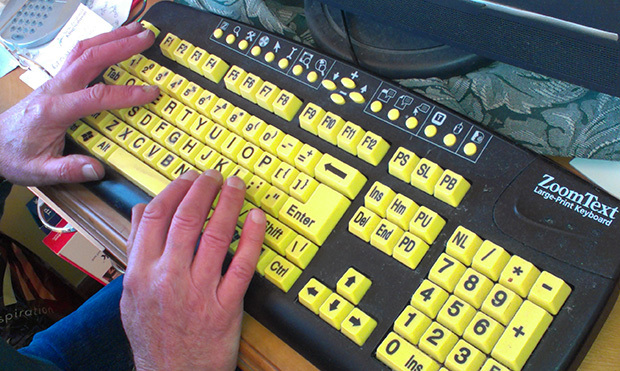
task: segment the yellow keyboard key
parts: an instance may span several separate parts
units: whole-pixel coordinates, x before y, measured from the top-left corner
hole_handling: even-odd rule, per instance
[[[374,133],[368,131],[364,136],[358,145],[357,150],[357,156],[361,159],[375,166],[381,161],[389,149],[390,144],[381,137]]]
[[[319,184],[315,179],[311,177],[304,173],[299,173],[293,181],[293,182],[289,188],[290,195],[294,197],[298,200],[302,202],[306,202],[310,197],[313,193]]]
[[[426,279],[420,284],[420,285],[412,297],[410,303],[414,307],[432,319],[434,319],[441,308],[450,295],[437,285]]]
[[[473,268],[482,273],[494,281],[497,281],[503,269],[510,259],[510,255],[501,247],[486,239],[481,245],[472,261],[472,268]]]
[[[435,185],[439,179],[443,172],[443,169],[433,162],[423,157],[417,164],[414,169],[411,175],[410,183],[417,188],[431,195],[433,194]]]
[[[313,243],[306,239],[305,237],[297,235],[293,241],[287,246],[286,251],[286,258],[295,264],[302,269],[305,269],[314,257],[318,251],[318,247]]]
[[[112,65],[105,72],[103,76],[105,83],[111,85],[124,85],[124,81],[126,81],[127,77],[127,72],[123,70],[120,67]]]
[[[293,182],[297,178],[299,171],[294,168],[290,165],[284,162],[281,162],[271,178],[271,183],[276,186],[288,193],[289,189]]]
[[[150,84],[154,83],[154,78],[160,66],[159,64],[153,61],[148,61],[138,72],[138,76],[141,80]]]
[[[227,137],[222,144],[221,149],[221,154],[227,157],[232,159],[236,159],[247,142],[239,136],[231,132]]]
[[[192,137],[188,137],[181,145],[179,151],[180,156],[185,160],[193,164],[195,164],[198,156],[201,152],[205,146]]]
[[[413,344],[418,344],[419,340],[423,334],[430,325],[432,320],[418,310],[413,307],[408,305],[397,318],[394,323],[394,330],[401,336]]]
[[[489,294],[483,303],[481,308],[483,312],[489,315],[496,320],[505,325],[509,322],[523,301],[518,295],[500,284],[496,284],[491,290]]]
[[[169,134],[164,141],[164,146],[173,152],[178,153],[182,144],[188,139],[190,138],[189,136],[180,130],[175,128]]]
[[[139,134],[139,132],[128,125],[122,124],[122,128],[114,138],[112,138],[115,142],[123,147],[123,148],[128,149],[131,143]]]
[[[363,345],[377,325],[376,321],[358,308],[354,308],[341,324],[341,332],[359,346]]]
[[[235,106],[226,100],[221,98],[220,97],[210,112],[210,117],[216,122],[222,125],[226,126],[226,122],[233,111]]]
[[[485,276],[471,268],[468,268],[463,274],[460,280],[454,289],[455,294],[476,308],[479,308],[493,286],[493,282]]]
[[[484,352],[489,354],[504,330],[504,327],[496,321],[487,315],[481,312],[477,312],[463,334],[463,338]]]
[[[238,163],[248,169],[254,169],[254,166],[264,153],[260,148],[251,143],[246,142],[241,149],[240,149],[236,158]]]
[[[174,52],[182,40],[173,34],[168,33],[164,38],[160,44],[160,48],[163,55],[169,58],[174,60]]]
[[[288,121],[291,121],[295,116],[301,107],[303,102],[293,94],[285,90],[281,90],[275,99],[273,103],[273,111],[275,114]]]
[[[284,138],[286,134],[282,131],[276,127],[268,124],[259,139],[259,144],[264,150],[268,151],[273,154],[277,154],[277,148]]]
[[[323,184],[320,184],[307,202],[303,203],[291,197],[286,202],[279,212],[279,219],[303,235],[311,241],[320,246],[331,232],[349,206],[351,202],[340,194]]]
[[[371,280],[353,268],[349,268],[345,273],[338,281],[336,287],[336,292],[355,305],[359,304],[362,299],[372,284]]]
[[[102,137],[102,135],[87,125],[83,125],[73,132],[72,136],[76,142],[87,149],[92,148]]]
[[[91,149],[91,152],[96,155],[96,156],[105,160],[119,147],[109,139],[105,137],[101,136],[94,144]]]
[[[445,364],[450,370],[459,371],[478,371],[486,359],[485,355],[477,349],[463,340],[459,340],[446,359]]]
[[[451,293],[466,269],[464,265],[459,262],[454,258],[442,252],[428,274],[429,279]]]
[[[305,130],[315,135],[319,134],[318,133],[318,125],[323,119],[325,115],[325,111],[319,106],[313,103],[308,103],[302,111],[299,116],[300,127]]]
[[[399,193],[395,195],[388,207],[386,211],[386,218],[397,225],[402,229],[407,230],[409,226],[411,220],[419,207],[414,201],[403,195]]]
[[[513,369],[521,369],[546,331],[551,322],[553,317],[543,309],[529,301],[525,301],[515,316],[506,328],[492,352],[493,357],[502,363]]]
[[[184,66],[189,67],[187,61],[194,49],[194,46],[186,40],[181,40],[175,49],[173,53],[174,59],[180,64]]]
[[[446,245],[446,252],[460,261],[464,264],[471,265],[474,256],[482,243],[482,240],[474,233],[462,226],[457,227],[457,228],[449,239]]]
[[[260,201],[261,210],[262,209],[272,215],[277,217],[281,208],[289,197],[288,195],[275,186],[271,186]]]
[[[487,360],[480,370],[481,371],[509,371],[510,369],[501,364],[495,360],[491,358],[488,358]]]
[[[332,291],[319,281],[315,278],[311,278],[305,286],[299,291],[298,296],[299,302],[314,313],[314,314],[318,315],[320,306],[323,304],[332,293]]]
[[[202,75],[206,77],[210,80],[216,83],[220,83],[219,82],[228,70],[229,65],[216,55],[211,54],[209,56],[201,67]]]
[[[230,132],[222,126],[214,123],[204,139],[206,144],[217,151],[221,151],[222,145],[226,139],[230,134]]]
[[[199,96],[195,103],[195,107],[197,111],[206,116],[210,118],[211,116],[211,111],[219,99],[216,95],[211,92],[205,89]]]
[[[296,157],[294,163],[297,168],[311,176],[315,176],[315,169],[321,158],[322,158],[323,154],[315,148],[307,144],[303,144]]]
[[[337,145],[337,137],[345,122],[341,117],[337,115],[330,112],[327,112],[319,123],[317,129],[317,133],[319,137],[327,141],[332,144]]]
[[[382,219],[377,226],[371,235],[370,240],[370,244],[386,254],[391,256],[394,248],[404,232],[394,224],[384,219]]]
[[[316,179],[326,184],[340,192],[352,200],[357,195],[365,183],[367,178],[358,171],[358,170],[328,154],[324,154],[318,163],[316,168],[315,175]]]
[[[164,66],[160,66],[158,70],[156,72],[153,77],[153,83],[161,88],[162,88],[168,85],[170,81],[174,76],[174,73],[170,70]]]
[[[337,330],[341,330],[341,324],[354,308],[352,304],[347,301],[339,295],[335,293],[332,293],[319,309],[319,317],[325,321]]]
[[[204,90],[198,85],[190,81],[185,87],[185,89],[181,92],[180,96],[180,100],[187,105],[191,107],[196,106],[196,103],[199,98]]]
[[[232,65],[224,77],[224,81],[227,88],[228,89],[233,92],[240,95],[240,87],[242,82],[248,73],[240,67],[235,65]]]
[[[443,363],[446,359],[450,351],[451,351],[458,340],[458,336],[453,333],[443,326],[436,322],[433,322],[422,336],[419,343],[419,348],[427,354],[431,356],[436,360]]]
[[[546,271],[543,271],[537,279],[528,295],[528,299],[549,312],[554,315],[558,313],[571,292],[571,289],[564,281],[557,277]]]
[[[261,253],[259,257],[257,265],[256,270],[259,274],[263,276],[265,275],[265,271],[270,264],[277,255],[278,254],[264,245],[262,245],[262,248]]]
[[[189,107],[185,106],[180,113],[175,120],[175,124],[180,128],[186,132],[191,134],[191,126],[194,121],[198,118],[199,114],[195,111]]]
[[[149,166],[121,148],[117,149],[108,157],[107,162],[116,170],[150,195],[154,196],[158,194],[167,186],[170,181]]]
[[[393,332],[390,332],[379,346],[376,352],[376,357],[382,362],[394,370],[403,371],[410,371],[418,368],[415,366],[423,366],[418,369],[426,371],[437,371],[440,365],[424,353]]]
[[[251,116],[246,123],[242,131],[242,135],[243,135],[245,139],[256,145],[260,145],[260,139],[264,131],[267,127],[267,125],[264,121],[259,118],[255,116]]]
[[[386,217],[386,211],[395,196],[395,192],[388,187],[381,183],[377,181],[375,181],[367,193],[364,198],[364,205],[369,209],[377,214],[382,217]]]
[[[429,249],[429,245],[427,244],[418,237],[408,232],[404,232],[396,244],[393,250],[392,255],[395,259],[412,269],[416,268],[421,260]]]
[[[143,151],[141,156],[142,160],[149,164],[153,167],[157,167],[157,162],[165,155],[167,151],[162,146],[154,142],[152,142],[146,146],[148,147]]]
[[[217,159],[212,165],[210,168],[215,170],[221,173],[223,177],[224,178],[228,178],[233,169],[235,168],[236,164],[232,161],[226,157],[218,154],[219,157]]]
[[[412,218],[409,227],[410,231],[421,238],[427,243],[432,244],[442,229],[446,222],[438,214],[424,206],[420,206]]]
[[[458,206],[465,195],[470,188],[470,183],[461,176],[462,175],[457,174],[450,170],[445,170],[441,176],[435,186],[433,195],[440,200],[454,207]]]
[[[500,275],[499,282],[509,289],[514,291],[522,297],[526,297],[534,283],[540,274],[540,271],[531,263],[518,256],[513,255]]]
[[[208,58],[210,54],[203,49],[199,47],[195,47],[192,51],[187,60],[187,66],[193,71],[199,74],[202,74],[202,67]]]
[[[166,91],[173,97],[180,100],[180,96],[189,83],[189,81],[184,77],[180,75],[176,74],[170,81],[166,87]]]
[[[265,80],[258,90],[256,97],[256,103],[263,108],[273,113],[273,104],[276,98],[279,94],[281,89],[274,84]]]
[[[263,152],[263,153],[254,165],[254,172],[258,175],[265,179],[270,180],[279,167],[281,163],[281,161],[271,154],[267,152]]]
[[[411,181],[411,175],[415,167],[420,159],[416,154],[409,150],[402,147],[399,147],[394,154],[388,164],[388,172],[395,177],[408,183]]]
[[[263,82],[261,78],[251,73],[247,73],[239,87],[240,95],[253,103],[256,103],[256,95]]]
[[[361,205],[356,212],[353,217],[349,222],[348,227],[349,232],[357,236],[366,242],[369,242],[371,236],[378,224],[381,220],[381,218],[366,208]]]
[[[141,20],[140,22],[143,27],[152,31],[155,35],[155,37],[158,37],[160,32],[160,30],[151,24],[151,23],[144,20]]]
[[[152,139],[159,143],[163,145],[165,140],[174,129],[176,129],[175,126],[171,125],[169,122],[161,120],[158,124],[151,129],[150,135]]]
[[[266,225],[264,241],[265,244],[280,254],[285,256],[287,246],[293,241],[297,234],[287,226],[270,215],[266,215]]]
[[[158,161],[155,167],[158,171],[170,179],[174,179],[173,174],[182,161],[179,157],[172,153],[168,152]]]
[[[295,165],[295,158],[301,149],[304,144],[294,137],[288,134],[286,134],[276,149],[276,153],[280,159],[292,165]]]
[[[357,155],[357,147],[366,133],[362,128],[355,124],[349,121],[347,121],[342,128],[337,137],[337,143],[338,147],[344,150],[353,155]]]
[[[453,295],[451,295],[446,302],[438,314],[437,321],[456,334],[461,336],[473,317],[476,311],[473,307],[457,297]]]
[[[204,146],[197,155],[194,161],[194,163],[201,171],[205,171],[213,166],[212,165],[222,156],[217,152],[208,146]]]
[[[302,272],[300,269],[284,258],[278,255],[277,254],[265,269],[264,276],[277,287],[287,293],[296,281]]]

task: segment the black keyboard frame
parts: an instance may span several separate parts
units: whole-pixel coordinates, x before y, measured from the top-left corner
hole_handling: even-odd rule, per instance
[[[153,6],[143,18],[162,31],[154,45],[142,54],[225,99],[325,153],[329,153],[360,170],[368,180],[325,243],[288,293],[283,292],[259,275],[255,275],[245,299],[245,310],[320,369],[340,370],[380,370],[389,368],[374,357],[376,348],[391,329],[395,320],[445,247],[446,241],[459,224],[521,257],[565,280],[574,289],[523,369],[530,370],[575,369],[582,360],[616,300],[620,273],[620,254],[615,254],[613,246],[620,238],[619,221],[614,221],[609,229],[532,193],[544,173],[552,175],[557,183],[577,192],[595,194],[601,202],[618,207],[620,203],[601,190],[561,168],[547,159],[517,146],[453,111],[386,80],[382,80],[362,70],[279,36],[241,23],[170,2],[162,2]],[[361,112],[358,105],[350,102],[343,106],[335,105],[324,88],[315,89],[291,76],[244,56],[251,48],[242,53],[222,41],[215,42],[212,33],[223,20],[241,28],[242,33],[252,30],[280,42],[282,49],[294,47],[303,48],[328,61],[332,72],[348,73],[358,71],[358,84],[378,85],[395,90],[448,115],[447,123],[459,121],[485,134],[489,139],[475,162],[460,153],[454,153],[436,143]],[[217,55],[231,65],[235,64],[297,95],[305,104],[310,101],[385,138],[392,147],[379,165],[375,167],[300,128],[297,117],[289,123],[226,89],[222,80],[216,89],[214,83],[162,55],[158,45],[168,32]],[[347,225],[357,208],[363,204],[363,197],[375,180],[435,211],[448,222],[417,268],[413,271],[348,232]],[[336,282],[351,265],[369,277],[373,284],[358,307],[378,321],[378,325],[364,345],[359,347],[299,303],[296,294],[313,276],[335,291]],[[397,148],[402,146],[463,176],[473,185],[460,205],[454,208],[388,174],[387,163]],[[105,180],[85,184],[89,189],[129,219],[132,206],[151,200],[148,195],[106,165],[107,174]],[[66,153],[85,153],[76,144],[68,143]],[[424,127],[422,120],[416,132]]]

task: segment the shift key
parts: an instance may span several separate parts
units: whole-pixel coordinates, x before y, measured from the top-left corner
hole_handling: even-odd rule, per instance
[[[319,184],[315,191],[310,197],[307,202],[303,203],[292,197],[289,198],[280,210],[279,215],[279,220],[283,222],[307,238],[318,245],[322,245],[325,240],[341,218],[351,203],[347,198],[338,192],[323,184]]]

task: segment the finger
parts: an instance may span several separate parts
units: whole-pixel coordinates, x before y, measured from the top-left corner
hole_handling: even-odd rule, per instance
[[[131,230],[127,240],[126,247],[126,254],[128,258],[128,261],[132,261],[132,257],[131,252],[135,237],[143,214],[147,204],[140,203],[135,205],[132,209],[131,226]]]
[[[217,284],[221,275],[221,269],[223,261],[229,246],[232,240],[240,210],[242,206],[246,188],[245,183],[239,178],[234,176],[227,179],[222,189],[217,206],[204,231],[202,237],[192,268],[192,274],[197,282],[198,287],[209,284]]]
[[[79,42],[77,44],[72,50],[66,59],[60,71],[64,70],[68,66],[74,62],[85,50],[94,46],[104,44],[119,39],[134,35],[144,30],[144,29],[140,23],[135,22],[116,29],[110,32],[107,32]]]
[[[37,178],[35,184],[44,185],[62,183],[75,183],[98,180],[102,178],[105,172],[101,163],[95,159],[91,157],[83,155],[71,155],[62,157],[52,157],[45,160],[38,164],[34,164],[33,169],[34,174],[33,177]]]
[[[97,84],[88,88],[72,93],[61,95],[54,105],[50,106],[50,117],[54,117],[55,122],[65,123],[69,126],[78,119],[101,111],[136,106],[140,106],[151,102],[157,98],[159,94],[159,88],[156,86],[119,86],[111,85]]]
[[[224,308],[235,308],[241,301],[253,276],[258,260],[260,254],[265,232],[266,219],[264,213],[259,209],[254,209],[249,212],[244,225],[239,245],[230,265],[223,278],[217,290],[217,294],[218,300]]]
[[[168,238],[162,259],[168,262],[167,266],[179,269],[188,269],[191,264],[193,258],[195,247],[212,204],[222,185],[222,174],[215,170],[207,170],[204,174],[197,179],[177,209],[172,221]]]
[[[132,254],[134,261],[146,262],[150,262],[159,258],[163,252],[169,231],[171,220],[179,205],[199,174],[194,171],[188,171],[172,182],[147,205],[142,214],[141,221],[135,236],[132,248]]]
[[[111,65],[125,60],[136,54],[141,52],[151,46],[155,39],[153,32],[149,30],[145,30],[140,33],[116,40],[100,45],[93,46],[83,51],[81,55],[70,65],[64,70],[57,75],[51,87],[55,93],[65,93],[79,90],[84,88],[106,68]]]

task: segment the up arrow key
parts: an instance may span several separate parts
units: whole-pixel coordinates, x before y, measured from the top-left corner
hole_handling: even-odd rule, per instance
[[[355,198],[368,179],[356,169],[328,154],[324,154],[321,158],[316,167],[315,178],[351,199]]]
[[[318,293],[318,291],[313,287],[309,287],[307,290],[308,294],[312,296],[316,296]]]

